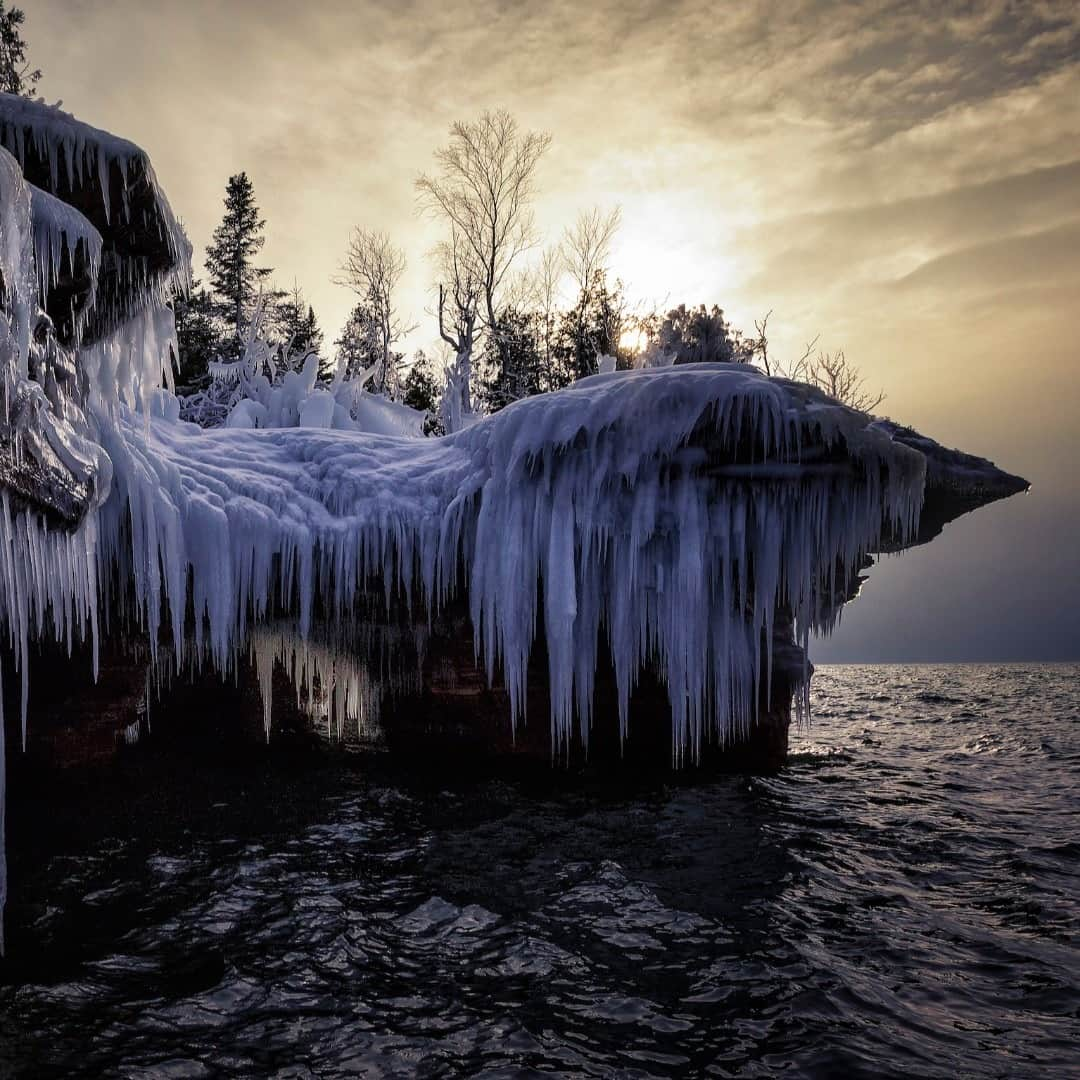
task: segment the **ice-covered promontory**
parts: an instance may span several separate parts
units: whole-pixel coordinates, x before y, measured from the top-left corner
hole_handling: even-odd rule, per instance
[[[697,762],[706,751],[786,738],[787,710],[805,701],[807,635],[830,627],[869,553],[917,541],[928,476],[957,479],[938,445],[839,404],[810,387],[767,377],[744,365],[696,365],[593,376],[557,393],[528,398],[443,439],[416,435],[395,407],[357,388],[351,408],[338,387],[316,386],[313,371],[297,374],[288,398],[250,395],[225,427],[209,431],[182,420],[169,386],[173,334],[169,298],[186,287],[190,249],[142,151],[40,103],[0,95],[0,369],[0,611],[22,684],[21,737],[31,719],[33,642],[53,638],[72,650],[97,649],[105,635],[147,650],[148,687],[204,669],[260,672],[269,735],[272,667],[285,665],[306,697],[340,725],[379,713],[392,736],[396,701],[410,738],[468,728],[471,713],[501,727],[511,748],[534,746],[539,728],[548,758],[586,757],[595,728],[613,724],[620,747],[646,727],[664,726],[667,763]],[[966,474],[977,504],[1024,486],[984,462]],[[662,690],[642,699],[642,680]]]

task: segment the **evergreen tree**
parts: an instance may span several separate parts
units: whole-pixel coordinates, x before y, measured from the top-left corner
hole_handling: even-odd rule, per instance
[[[25,19],[25,12],[16,6],[5,12],[4,1],[0,0],[0,91],[33,98],[36,85],[41,77],[40,69],[31,69],[26,57],[27,42],[23,39],[21,29]]]
[[[617,280],[612,288],[608,287],[604,270],[598,270],[587,290],[582,291],[575,306],[562,316],[558,340],[554,353],[556,363],[549,375],[550,384],[544,389],[556,389],[597,372],[599,358],[605,355],[618,356],[619,344],[626,315],[626,306],[622,282]]]
[[[226,324],[232,337],[230,352],[235,354],[243,337],[252,306],[262,284],[272,272],[270,268],[256,267],[252,261],[265,242],[263,231],[266,222],[260,218],[251,181],[245,172],[229,177],[224,203],[225,213],[221,223],[215,230],[206,254],[206,266],[212,285],[214,314]]]
[[[219,337],[213,316],[211,298],[208,292],[194,279],[189,297],[178,296],[172,301],[179,354],[177,360],[176,384],[178,388],[192,388],[205,381],[209,362],[214,359],[220,349]]]
[[[350,379],[356,377],[376,362],[379,354],[377,345],[374,339],[373,321],[366,305],[362,302],[353,307],[340,335],[334,342],[336,348],[335,361],[331,373],[335,373],[340,369],[344,378]]]
[[[293,289],[277,304],[273,328],[283,344],[293,356],[302,357],[311,352],[320,353],[323,341],[323,336],[312,307],[306,300],[300,287],[294,283]]]
[[[716,304],[709,308],[703,305],[688,309],[684,304],[670,310],[659,327],[656,339],[665,352],[675,354],[675,364],[709,362],[749,362],[754,352],[754,343],[744,340],[741,333],[727,322],[721,309]]]
[[[486,337],[480,367],[479,398],[489,412],[497,412],[511,402],[542,392],[546,379],[538,333],[541,329],[536,314],[509,308],[500,314],[491,334]]]
[[[306,315],[298,321],[294,340],[301,343],[305,351],[320,352],[324,336],[318,322],[312,306],[308,305]]]
[[[375,378],[367,384],[366,389],[373,393],[383,394],[397,401],[402,393],[401,370],[404,353],[392,351],[384,355],[384,342],[381,332],[382,324],[375,306],[363,300],[353,308],[339,338],[334,343],[337,348],[336,359],[331,375],[343,364],[344,378],[355,378],[369,368],[377,367]]]
[[[438,417],[438,411],[441,388],[432,363],[422,349],[416,351],[412,364],[402,384],[404,404],[419,411],[427,412],[429,417],[424,426],[425,434],[443,434]]]

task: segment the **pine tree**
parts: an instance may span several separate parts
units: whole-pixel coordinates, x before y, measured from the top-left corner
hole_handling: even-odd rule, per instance
[[[573,381],[597,373],[599,356],[608,355],[618,356],[619,344],[626,315],[626,305],[622,282],[617,279],[612,289],[607,286],[605,271],[599,270],[587,290],[582,291],[574,308],[562,315],[558,341],[554,353],[556,363],[550,374],[550,384],[543,389],[557,389]]]
[[[539,324],[539,315],[521,310],[507,309],[500,314],[492,333],[485,340],[480,369],[479,398],[489,412],[496,412],[512,402],[541,392],[544,387],[545,373],[539,338],[542,328]]]
[[[295,340],[301,343],[306,351],[320,352],[324,335],[318,323],[313,307],[309,305],[305,316],[298,322]]]
[[[265,242],[263,231],[266,222],[261,218],[254,197],[253,185],[245,172],[229,177],[224,203],[225,213],[221,223],[215,230],[206,254],[206,266],[212,285],[214,314],[227,325],[233,338],[230,352],[238,350],[255,300],[262,284],[272,272],[270,268],[256,267],[252,261]]]
[[[334,374],[340,367],[344,378],[350,379],[358,376],[366,369],[374,364],[379,354],[378,347],[374,339],[374,328],[369,311],[364,303],[358,303],[350,313],[339,337],[335,340],[336,356],[333,368]]]
[[[703,305],[688,309],[684,304],[670,310],[657,331],[656,339],[663,350],[674,355],[676,364],[709,362],[732,363],[750,362],[754,349],[754,343],[743,338],[742,334],[728,323],[722,310],[715,304],[710,309]]]
[[[438,418],[438,411],[441,388],[432,363],[422,349],[416,351],[413,362],[402,384],[404,404],[414,409],[428,413],[428,418],[424,426],[424,434],[444,434]]]
[[[26,58],[27,42],[22,38],[21,27],[25,19],[25,12],[16,6],[5,12],[4,1],[0,0],[0,91],[33,98],[36,85],[41,77],[40,69],[31,69]]]
[[[323,335],[312,307],[306,300],[300,287],[295,282],[293,288],[278,304],[275,311],[274,330],[292,356],[303,357],[312,352],[319,353],[322,347]]]
[[[176,384],[178,388],[192,388],[204,381],[209,363],[220,350],[219,335],[214,321],[210,294],[194,279],[189,297],[178,296],[173,303],[178,349]]]

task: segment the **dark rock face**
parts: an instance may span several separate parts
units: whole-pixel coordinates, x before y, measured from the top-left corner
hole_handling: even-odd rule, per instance
[[[66,769],[110,761],[133,725],[137,726],[146,714],[148,664],[137,648],[117,642],[108,644],[101,655],[99,678],[94,679],[90,649],[81,649],[71,656],[59,645],[47,642],[34,651],[32,661],[31,704],[25,766]],[[5,664],[4,686],[9,696],[5,703],[8,745],[12,750],[19,746],[17,689],[20,681]]]
[[[592,721],[586,740],[579,728],[569,744],[554,749],[551,727],[546,643],[541,632],[530,659],[525,721],[512,730],[509,695],[500,683],[489,685],[484,671],[476,665],[473,629],[464,614],[437,624],[426,650],[420,691],[409,695],[397,695],[384,701],[382,723],[386,745],[393,752],[467,770],[493,766],[599,774],[611,772],[660,774],[668,770],[769,771],[782,765],[786,757],[793,693],[806,674],[803,651],[794,643],[790,622],[778,619],[774,640],[771,687],[762,687],[759,712],[746,739],[726,744],[711,742],[702,747],[699,761],[676,758],[667,688],[649,671],[643,671],[631,699],[626,739],[620,737],[614,668],[605,647],[599,650]]]
[[[73,351],[59,344],[51,318],[41,312],[33,329],[28,358],[29,379],[11,378],[0,382],[0,486],[8,495],[13,509],[39,513],[52,529],[73,530],[82,522],[94,499],[98,481],[98,448],[90,441],[82,406],[85,397],[74,362]]]
[[[553,754],[546,652],[542,638],[531,657],[526,720],[512,731],[509,695],[498,680],[491,686],[475,660],[471,623],[464,617],[440,622],[427,643],[419,690],[383,694],[380,712],[381,737],[362,748],[387,753],[415,772],[436,774],[449,768],[455,775],[494,774],[502,776],[658,776],[668,772],[773,771],[786,760],[793,693],[803,674],[803,651],[790,640],[790,627],[777,634],[771,688],[762,688],[759,712],[746,739],[724,745],[707,742],[697,760],[675,761],[667,688],[646,670],[632,696],[627,738],[620,738],[614,673],[608,655],[599,656],[593,719],[586,746],[580,733]],[[57,769],[106,763],[137,738],[182,738],[214,749],[222,740],[254,750],[264,743],[262,698],[257,673],[245,660],[234,675],[223,677],[211,671],[175,677],[166,688],[152,687],[145,643],[124,646],[119,639],[102,655],[99,678],[93,679],[88,648],[70,657],[56,647],[37,651],[33,658],[28,757],[22,768]],[[296,689],[280,663],[273,669],[273,740],[314,737],[318,725],[298,707]],[[6,670],[8,746],[18,746],[18,679]]]
[[[85,517],[93,496],[95,479],[92,471],[75,472],[60,460],[52,446],[40,430],[28,428],[22,432],[20,452],[16,450],[12,433],[0,429],[0,487],[8,493],[13,510],[27,509],[40,514],[52,528],[71,530],[77,527]]]
[[[927,462],[926,483],[918,533],[914,540],[902,545],[894,541],[882,552],[899,550],[928,543],[938,535],[948,523],[967,513],[997,501],[1028,490],[1031,485],[1024,478],[1005,472],[986,459],[946,447],[910,428],[884,420],[878,422],[895,440],[921,452]]]
[[[14,510],[31,510],[42,515],[51,528],[71,530],[80,525],[94,497],[97,484],[96,463],[83,436],[73,426],[81,416],[82,395],[71,351],[61,347],[55,338],[52,320],[41,314],[34,330],[29,357],[30,380],[13,381],[0,424],[0,487],[7,491]],[[0,398],[6,394],[0,385]]]

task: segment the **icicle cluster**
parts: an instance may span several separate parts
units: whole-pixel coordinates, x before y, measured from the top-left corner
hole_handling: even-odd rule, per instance
[[[55,288],[63,272],[65,260],[71,272],[77,266],[80,249],[86,264],[91,290],[85,301],[82,322],[93,307],[101,262],[102,242],[100,234],[84,216],[68,204],[40,189],[29,185],[31,193],[35,261],[40,282],[40,292],[43,297]],[[76,326],[77,334],[82,326]]]
[[[173,404],[162,405],[160,393],[163,382],[170,391],[173,387],[172,363],[177,350],[173,312],[166,306],[150,306],[139,312],[112,334],[78,351],[77,364],[88,390],[88,408],[110,426],[115,424],[121,411],[136,411],[144,416],[151,412],[156,403],[159,408],[173,408]]]
[[[288,662],[301,686],[324,688],[331,725],[360,719],[372,705],[375,681],[361,656],[351,668],[312,641],[314,619],[343,624],[375,586],[386,603],[433,615],[462,587],[466,589],[478,652],[491,679],[504,678],[516,724],[524,714],[528,657],[542,625],[548,648],[553,753],[568,746],[575,730],[588,742],[600,634],[613,656],[622,729],[640,669],[651,665],[668,685],[676,761],[698,753],[706,739],[730,740],[748,731],[762,682],[768,683],[773,620],[778,609],[790,609],[802,638],[834,619],[836,585],[873,549],[884,524],[901,537],[916,528],[925,459],[855,412],[810,390],[734,364],[671,367],[593,376],[560,393],[525,399],[442,440],[408,437],[401,417],[357,417],[357,406],[315,386],[312,367],[264,386],[249,372],[248,404],[226,429],[206,430],[178,419],[179,403],[162,385],[175,335],[160,280],[148,281],[115,333],[80,350],[76,361],[87,385],[85,430],[100,442],[98,500],[74,534],[49,531],[35,514],[0,501],[0,614],[20,663],[26,709],[28,640],[35,635],[96,638],[101,582],[118,579],[154,649],[166,629],[180,662],[206,657],[224,672],[251,648],[265,683],[275,658]],[[43,198],[36,218],[16,161],[0,149],[0,346],[6,406],[25,382],[38,285],[53,280],[59,256],[84,243],[91,261],[98,257],[91,232]],[[54,191],[63,165],[69,182],[96,168],[108,218],[113,169],[119,169],[124,195],[138,148],[87,129],[55,110],[25,123],[21,103],[2,100],[0,138],[22,160],[27,138],[50,164]],[[159,196],[168,242],[186,266],[186,241]],[[286,636],[259,627],[284,612],[296,621]],[[83,423],[81,410],[52,420]]]
[[[148,423],[124,412],[101,435],[115,470],[114,491],[101,516],[101,551],[133,584],[139,617],[155,642],[167,612],[174,642],[183,650],[189,595],[194,615],[194,649],[226,668],[254,626],[276,610],[295,611],[299,636],[308,637],[317,603],[331,620],[346,617],[374,579],[390,597],[437,612],[463,579],[480,650],[491,678],[502,671],[517,720],[523,708],[528,657],[541,619],[549,649],[553,747],[566,746],[576,715],[584,740],[588,735],[599,632],[606,633],[614,661],[623,726],[633,685],[642,666],[654,665],[670,687],[677,754],[696,754],[705,738],[731,739],[745,732],[752,718],[775,611],[789,607],[803,635],[833,619],[836,576],[853,571],[888,522],[902,535],[914,528],[922,493],[922,457],[866,426],[869,418],[741,367],[692,367],[593,377],[573,389],[520,402],[450,438],[423,440],[301,428],[205,431],[156,416]],[[800,465],[800,454],[843,445],[841,464]],[[709,449],[689,442],[694,432],[709,433]],[[743,460],[748,444],[761,459]]]
[[[17,95],[0,94],[0,142],[21,164],[25,161],[28,148],[32,146],[39,158],[48,162],[50,188],[55,194],[63,185],[70,190],[84,186],[92,175],[101,194],[106,220],[112,220],[112,169],[119,169],[122,195],[121,218],[131,220],[130,181],[137,168],[144,173],[154,192],[161,212],[163,233],[179,263],[189,260],[190,246],[182,229],[169,208],[144,151],[131,142],[86,124],[57,107]]]
[[[269,741],[272,722],[272,678],[275,664],[281,665],[295,689],[298,708],[308,715],[325,723],[328,739],[345,739],[347,725],[353,726],[359,739],[369,742],[378,736],[380,711],[384,694],[420,690],[418,658],[422,655],[422,645],[413,640],[405,651],[417,661],[411,668],[394,657],[379,656],[386,644],[384,633],[370,627],[367,633],[358,633],[355,625],[336,642],[301,636],[293,624],[275,624],[256,628],[249,637],[249,653],[254,662],[262,695],[266,736]]]
[[[37,310],[34,261],[34,243],[31,212],[31,196],[18,164],[9,154],[0,149],[0,346],[4,353],[0,357],[5,395],[5,421],[16,381],[26,378],[31,336]]]
[[[124,257],[115,252],[107,252],[107,268],[128,302],[104,314],[112,326],[144,309],[163,306],[176,292],[189,290],[191,245],[162,191],[145,152],[132,143],[80,122],[57,107],[12,94],[0,94],[0,143],[24,168],[29,154],[46,164],[48,191],[41,194],[62,197],[67,192],[91,187],[100,192],[104,221],[155,229],[170,255],[169,269],[152,273],[145,259]],[[57,216],[62,215],[71,226],[79,213],[45,209],[40,216],[44,228],[52,221],[50,244],[64,230]],[[142,209],[141,220],[136,223],[134,188],[136,179],[147,185],[152,212]],[[89,245],[94,243],[83,224],[73,227]],[[113,206],[114,185],[120,192],[120,206]],[[39,261],[39,272],[45,277],[49,271]],[[100,261],[102,254],[99,242],[95,257]],[[76,241],[68,232],[68,245]]]

